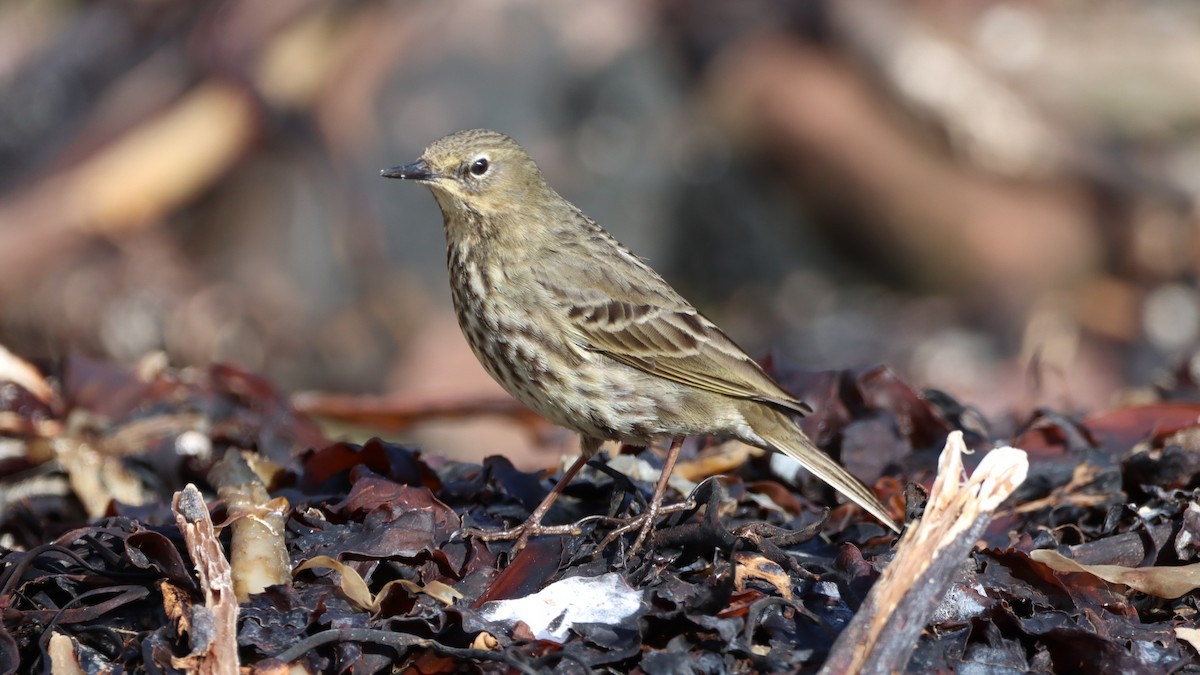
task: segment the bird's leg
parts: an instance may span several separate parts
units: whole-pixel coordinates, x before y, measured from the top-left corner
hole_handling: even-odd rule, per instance
[[[677,437],[672,442],[668,451],[661,474],[657,482],[654,493],[645,514],[641,517],[644,521],[641,525],[639,533],[633,544],[626,555],[631,556],[640,548],[653,528],[656,519],[660,512],[667,484],[680,453],[684,437]]]
[[[548,527],[540,525],[542,520],[567,485],[589,460],[590,454],[584,453],[568,467],[561,478],[523,524],[511,529],[494,532],[479,533],[474,535],[485,541],[500,540],[518,538],[512,550],[514,555],[526,546],[529,537],[547,534],[569,534],[575,526],[559,527]]]
[[[559,480],[522,526],[523,531],[513,549],[514,554],[524,548],[530,536],[544,533],[545,529],[541,525],[541,521],[567,485],[583,467],[589,459],[588,453],[582,453],[568,468]]]

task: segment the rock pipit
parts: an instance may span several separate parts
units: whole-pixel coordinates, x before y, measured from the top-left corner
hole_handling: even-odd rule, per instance
[[[774,381],[723,332],[685,300],[649,266],[548,185],[533,159],[510,137],[488,129],[457,132],[433,142],[416,162],[381,171],[384,177],[413,180],[429,186],[443,214],[453,302],[462,331],[481,364],[509,393],[550,421],[581,434],[582,454],[524,525],[500,534],[519,538],[516,547],[523,547],[528,537],[545,530],[539,523],[563,487],[607,439],[644,446],[663,439],[671,442],[662,473],[631,551],[638,549],[652,527],[684,437],[709,434],[736,438],[752,445],[789,455],[898,533],[899,529],[872,491],[814,445],[792,418],[812,411]]]

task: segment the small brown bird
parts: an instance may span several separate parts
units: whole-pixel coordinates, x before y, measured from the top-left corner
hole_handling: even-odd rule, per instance
[[[638,549],[658,514],[668,478],[685,436],[710,434],[729,437],[790,456],[896,531],[900,530],[871,491],[813,444],[792,418],[812,410],[783,389],[713,323],[703,316],[643,261],[550,187],[531,157],[510,137],[488,129],[453,133],[432,143],[416,162],[381,171],[383,177],[414,180],[430,188],[443,214],[453,303],[461,329],[482,366],[514,397],[552,422],[582,434],[582,454],[524,525],[511,531],[523,546],[564,486],[607,439],[643,446],[664,439],[672,441],[663,471],[633,547]]]

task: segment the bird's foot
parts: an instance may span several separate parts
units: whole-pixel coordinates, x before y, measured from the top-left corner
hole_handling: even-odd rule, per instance
[[[667,505],[650,505],[645,513],[626,519],[621,525],[608,534],[598,547],[597,551],[604,551],[623,536],[636,530],[638,534],[633,544],[625,553],[626,557],[632,557],[643,545],[648,540],[652,540],[650,536],[656,521],[660,517],[697,508],[693,500],[689,499],[679,503]]]
[[[645,512],[630,522],[628,526],[630,531],[635,527],[639,528],[639,533],[631,547],[626,553],[626,558],[632,557],[641,547],[648,537],[658,516],[666,511],[662,505],[668,481],[677,461],[684,438],[680,436],[673,439],[668,451],[651,499]],[[614,535],[619,536],[623,528],[620,528],[604,540],[602,550],[607,545]]]
[[[652,530],[659,515],[662,509],[661,503],[654,501],[649,505],[647,510],[642,517],[644,521],[639,529],[638,534],[626,555],[631,557],[639,550]]]
[[[483,541],[517,540],[510,554],[515,555],[524,548],[531,536],[554,535],[578,535],[582,530],[582,525],[592,518],[586,518],[571,524],[559,526],[544,526],[540,523],[565,487],[587,462],[590,454],[585,452],[570,465],[554,487],[534,510],[522,525],[505,530],[489,532],[466,527],[459,531],[465,536],[473,536]]]
[[[530,538],[541,536],[577,536],[582,534],[584,526],[592,522],[603,520],[605,516],[588,516],[572,523],[561,525],[544,525],[539,522],[532,522],[528,521],[515,527],[502,530],[483,530],[475,528],[462,528],[458,533],[465,537],[469,536],[484,542],[517,540],[511,551],[513,556],[526,546]]]

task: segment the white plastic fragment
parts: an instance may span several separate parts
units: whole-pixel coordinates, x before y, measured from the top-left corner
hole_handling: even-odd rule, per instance
[[[573,625],[585,623],[600,623],[617,626],[641,609],[641,593],[631,588],[618,573],[608,573],[597,577],[573,577],[553,583],[537,593],[521,598],[486,603],[481,609],[482,616],[489,621],[510,624],[520,621],[525,623],[537,638],[563,643]]]

